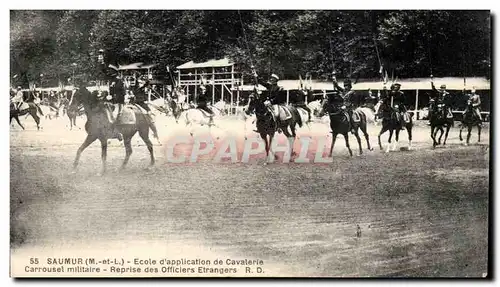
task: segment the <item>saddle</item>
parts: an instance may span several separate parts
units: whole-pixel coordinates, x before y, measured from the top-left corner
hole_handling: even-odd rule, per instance
[[[111,105],[106,105],[107,108],[104,109],[107,117],[110,122],[111,123],[115,122],[117,124],[124,124],[122,125],[131,124],[135,124],[136,122],[136,118],[134,109],[136,108],[140,110],[144,115],[148,112],[139,106],[131,104],[127,104],[122,107],[121,115],[120,113],[119,117],[117,113],[115,116],[115,111],[118,112],[116,106],[113,111]]]
[[[17,103],[11,103],[12,110],[16,110],[21,111],[28,109],[29,109],[29,107],[28,103],[24,102],[22,102],[22,104],[18,107],[17,108]]]
[[[203,116],[207,117],[211,117],[214,115],[212,115],[206,111],[200,108],[196,108],[203,114]]]
[[[292,114],[289,108],[281,105],[272,105],[270,108],[271,112],[276,119],[277,117],[280,121],[284,121],[290,119],[292,116]]]

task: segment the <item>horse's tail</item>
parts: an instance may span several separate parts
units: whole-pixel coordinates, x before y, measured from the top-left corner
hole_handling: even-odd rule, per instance
[[[152,130],[154,138],[159,139],[158,132],[158,131],[155,124],[152,120],[148,119],[148,122],[147,120],[150,129]]]

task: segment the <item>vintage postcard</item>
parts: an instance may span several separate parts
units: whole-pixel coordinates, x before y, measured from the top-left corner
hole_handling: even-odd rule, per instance
[[[491,61],[491,14],[486,10],[10,10],[10,277],[176,277],[443,278],[490,278],[490,166]]]

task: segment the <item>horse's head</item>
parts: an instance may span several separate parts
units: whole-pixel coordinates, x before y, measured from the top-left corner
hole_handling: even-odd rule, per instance
[[[69,104],[70,107],[77,107],[81,105],[83,105],[84,109],[88,110],[96,106],[98,102],[98,101],[97,97],[93,96],[91,92],[84,86],[80,85],[77,89],[73,91]]]
[[[258,114],[264,114],[268,111],[264,102],[266,98],[261,95],[263,94],[256,93],[252,93],[249,97],[248,107],[245,112],[248,116],[249,115],[253,113]]]

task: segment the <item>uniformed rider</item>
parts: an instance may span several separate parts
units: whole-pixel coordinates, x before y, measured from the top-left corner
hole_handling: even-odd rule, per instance
[[[441,85],[439,89],[436,89],[436,88],[433,81],[433,77],[431,74],[431,87],[433,92],[431,93],[429,107],[429,126],[432,114],[435,111],[438,104],[444,104],[445,108],[444,111],[446,117],[448,113],[451,113],[450,99],[450,95],[446,90],[446,85]]]
[[[464,114],[468,112],[470,112],[469,111],[471,107],[474,114],[479,120],[481,122],[482,122],[482,118],[480,108],[481,104],[481,100],[479,94],[476,93],[476,91],[475,87],[472,87],[471,93],[468,95],[471,102],[471,106],[467,105],[467,107],[465,111],[464,110]]]
[[[213,118],[214,114],[210,107],[208,105],[209,100],[210,102],[209,95],[209,94],[207,90],[206,80],[202,77],[201,82],[201,84],[199,88],[199,91],[196,108],[207,112],[210,116],[209,124],[213,124]]]

